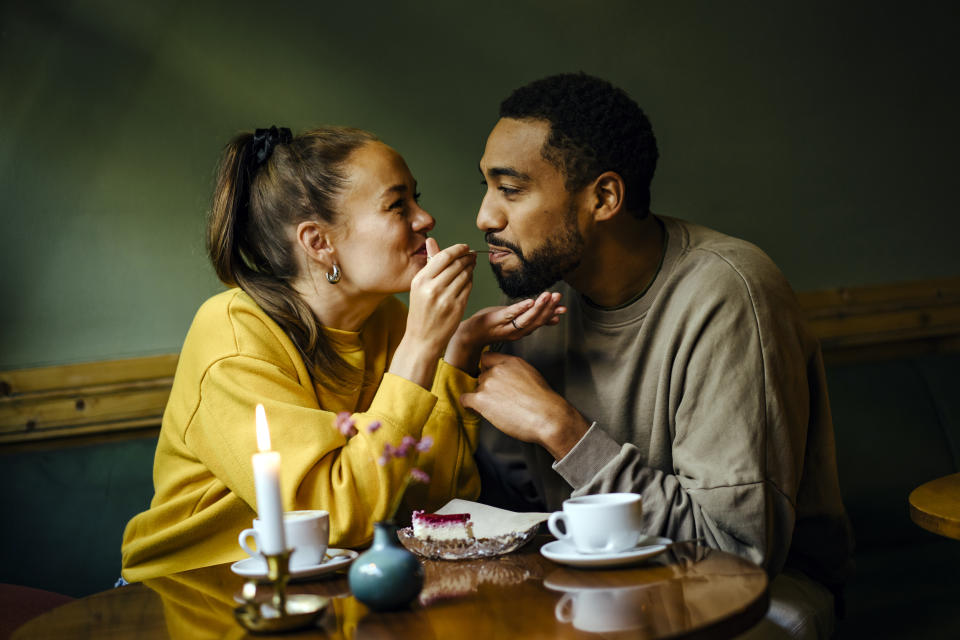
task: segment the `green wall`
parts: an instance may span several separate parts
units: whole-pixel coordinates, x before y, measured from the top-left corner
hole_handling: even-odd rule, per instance
[[[769,252],[798,290],[960,275],[955,239],[959,231],[952,188],[958,148],[955,13],[951,3],[713,2],[661,3],[626,1],[516,0],[512,2],[159,2],[7,0],[0,11],[0,369],[178,351],[198,303],[220,288],[203,253],[202,230],[218,150],[235,131],[276,123],[298,129],[320,124],[347,124],[371,129],[405,155],[437,220],[440,243],[482,241],[472,224],[481,195],[476,165],[499,102],[515,86],[552,72],[584,69],[625,87],[650,114],[663,154],[654,186],[654,211],[694,220],[754,241]],[[472,310],[497,300],[493,277],[479,270]]]

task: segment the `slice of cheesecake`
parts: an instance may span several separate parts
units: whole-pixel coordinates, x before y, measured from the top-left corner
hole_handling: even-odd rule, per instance
[[[418,510],[413,512],[412,517],[413,534],[417,539],[431,539],[437,541],[472,541],[474,538],[472,521],[469,513],[439,515]]]

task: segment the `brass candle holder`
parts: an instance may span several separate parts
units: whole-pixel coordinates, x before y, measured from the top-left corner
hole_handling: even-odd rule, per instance
[[[289,567],[290,550],[275,554],[264,554],[268,566],[267,579],[263,584],[273,584],[273,595],[268,601],[258,600],[257,593],[261,581],[254,578],[246,581],[242,590],[242,596],[245,604],[235,609],[234,613],[239,624],[252,633],[274,633],[297,630],[314,626],[317,618],[326,608],[329,602],[329,598],[311,594],[299,594],[287,595],[286,588],[290,578]]]

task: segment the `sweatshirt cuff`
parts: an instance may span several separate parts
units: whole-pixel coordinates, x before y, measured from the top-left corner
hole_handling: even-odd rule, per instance
[[[586,433],[568,453],[561,459],[553,463],[552,467],[575,490],[589,483],[604,466],[620,453],[621,446],[594,422]]]
[[[476,391],[478,379],[441,359],[438,363],[437,371],[432,386],[432,392],[439,398],[447,397],[454,403],[459,403],[459,398],[461,394]]]
[[[367,412],[387,421],[402,432],[419,437],[423,427],[437,403],[437,396],[418,385],[402,377],[388,372],[384,375],[376,394]]]

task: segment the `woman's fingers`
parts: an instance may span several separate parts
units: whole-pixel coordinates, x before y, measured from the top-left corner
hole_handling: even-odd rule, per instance
[[[543,292],[527,310],[513,319],[513,327],[527,335],[537,328],[546,324],[566,311],[565,307],[558,306],[562,294],[554,292]]]
[[[516,320],[522,317],[524,313],[533,307],[535,303],[534,299],[525,299],[510,305],[502,308],[491,314],[490,320],[492,326],[503,325],[507,325],[513,322],[520,323]]]
[[[460,297],[465,289],[472,288],[473,278],[473,273],[475,265],[469,265],[457,273],[450,283],[445,289],[454,294],[455,297]]]
[[[550,292],[543,292],[534,301],[532,306],[513,320],[514,326],[521,330],[529,327],[535,323],[536,319],[552,298]]]
[[[473,273],[475,266],[475,258],[468,256],[458,258],[449,263],[448,266],[437,274],[429,278],[425,281],[425,285],[431,291],[433,296],[441,296],[444,292],[452,289],[457,290],[458,284],[462,284],[464,275],[467,279],[472,279]]]
[[[464,244],[456,244],[440,251],[437,244],[433,238],[427,238],[427,245],[428,263],[421,271],[431,277],[436,275],[448,267],[453,261],[466,256],[471,256],[475,261],[476,255],[469,251],[468,245]],[[431,246],[433,246],[433,251],[431,254]]]
[[[422,285],[430,283],[437,292],[449,286],[457,275],[466,269],[472,269],[476,262],[476,255],[468,251],[467,245],[454,245],[434,255],[417,275],[416,282]]]
[[[439,246],[437,242],[434,238],[428,237],[426,240],[425,245],[427,253],[428,260],[434,256],[440,251]]]
[[[434,277],[421,277],[422,272],[418,275],[419,281],[411,290],[411,307],[415,304],[414,299],[419,300],[424,309],[428,309],[432,317],[455,315],[455,320],[459,322],[466,304],[466,300],[472,288],[473,274],[475,267],[474,261],[461,257],[453,261],[442,271]]]

